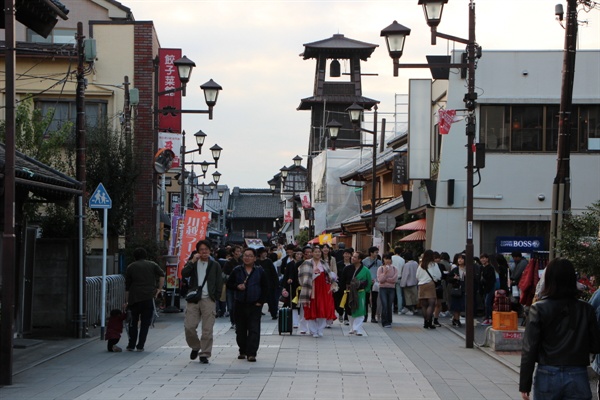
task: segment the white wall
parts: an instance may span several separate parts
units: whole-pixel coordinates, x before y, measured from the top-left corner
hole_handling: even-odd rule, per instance
[[[481,170],[481,183],[474,188],[474,236],[475,254],[479,251],[479,238],[480,226],[476,220],[532,220],[549,221],[550,217],[553,180],[556,174],[556,153],[487,153],[486,158],[486,167]],[[562,51],[493,51],[483,53],[476,71],[476,88],[479,104],[491,103],[538,104],[559,104],[560,100],[562,61]],[[437,207],[428,211],[428,217],[433,219],[433,229],[431,233],[431,248],[441,251],[455,252],[464,249],[466,240],[466,147],[465,122],[461,121],[453,124],[450,134],[443,138],[439,177],[437,189]],[[600,153],[572,153],[571,158],[571,195],[573,212],[578,213],[591,203],[600,199]],[[600,51],[578,51],[577,56],[573,99],[574,103],[600,104]],[[467,90],[465,80],[461,80],[459,73],[450,73],[447,109],[464,109],[463,97]],[[454,206],[447,206],[447,179],[455,179]],[[544,201],[537,200],[540,193],[546,197]],[[475,174],[473,182],[478,183],[479,177]]]

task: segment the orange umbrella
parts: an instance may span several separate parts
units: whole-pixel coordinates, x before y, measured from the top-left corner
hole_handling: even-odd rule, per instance
[[[401,242],[425,241],[426,239],[426,235],[425,231],[421,230],[414,232],[399,240]]]
[[[425,231],[426,229],[426,219],[419,219],[395,228],[395,230],[408,230]]]

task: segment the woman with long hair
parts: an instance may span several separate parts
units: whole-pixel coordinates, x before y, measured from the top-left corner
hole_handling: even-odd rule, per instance
[[[329,267],[322,259],[322,253],[320,247],[315,247],[312,252],[312,258],[304,262],[299,269],[298,276],[301,289],[299,300],[299,304],[303,306],[304,316],[308,323],[310,333],[316,338],[323,336],[323,331],[326,325],[326,320],[336,320],[335,310],[332,293],[332,284],[334,276]]]
[[[519,389],[523,400],[529,400],[531,390],[533,385],[533,399],[561,399],[565,398],[592,399],[587,367],[590,363],[590,354],[600,354],[600,330],[597,322],[595,309],[588,303],[578,300],[577,278],[573,264],[565,258],[556,258],[549,263],[545,272],[545,286],[541,294],[541,299],[532,305],[528,314],[524,336],[521,359]]]
[[[382,256],[383,261],[383,265],[378,268],[377,273],[377,279],[380,285],[380,289],[379,298],[381,302],[380,314],[382,326],[385,328],[391,328],[392,323],[393,305],[395,293],[395,286],[398,279],[398,271],[394,265],[392,265],[392,253],[387,253]]]
[[[434,260],[434,252],[431,250],[426,250],[423,255],[416,273],[416,277],[418,281],[418,298],[420,303],[424,321],[423,327],[426,329],[434,329],[436,328],[432,321],[433,317],[433,314],[437,299],[435,287],[436,282],[441,281],[441,272]]]
[[[460,321],[460,314],[465,311],[465,290],[466,288],[465,283],[466,271],[465,254],[457,254],[454,258],[456,266],[453,265],[453,269],[451,271],[449,280],[451,296],[450,306],[450,310],[453,316],[452,323],[453,326],[461,327],[462,325]]]
[[[337,262],[333,254],[331,246],[326,243],[323,244],[321,249],[323,262],[327,264],[329,268],[332,273],[332,279],[331,294],[333,298],[334,304],[338,304],[341,299],[342,292],[339,289],[338,282],[338,278]],[[333,320],[327,318],[326,324],[326,328],[332,328]],[[341,321],[343,315],[339,314],[340,320]]]

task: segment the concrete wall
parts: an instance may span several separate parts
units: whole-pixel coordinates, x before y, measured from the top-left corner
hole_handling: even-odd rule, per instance
[[[36,244],[33,278],[32,323],[33,330],[48,336],[55,335],[68,335],[74,332],[74,298],[75,294],[72,289],[76,278],[74,271],[75,267],[73,263],[76,259],[70,241],[62,239],[39,239]]]

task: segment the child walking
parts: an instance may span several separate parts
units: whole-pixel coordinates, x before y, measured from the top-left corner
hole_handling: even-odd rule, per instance
[[[107,341],[107,350],[110,352],[122,352],[122,350],[117,344],[120,340],[123,329],[123,322],[126,318],[127,314],[122,312],[122,310],[118,309],[111,310],[109,319],[107,325],[107,329],[105,337]]]

